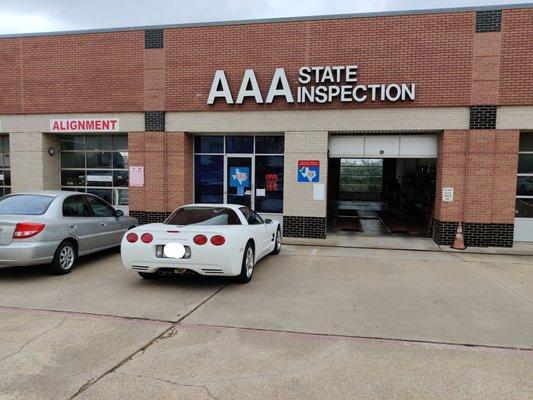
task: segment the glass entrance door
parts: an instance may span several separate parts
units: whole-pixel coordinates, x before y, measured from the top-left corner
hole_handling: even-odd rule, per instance
[[[232,204],[238,204],[251,207],[253,203],[253,197],[254,177],[252,169],[253,165],[251,156],[226,156],[226,202]]]

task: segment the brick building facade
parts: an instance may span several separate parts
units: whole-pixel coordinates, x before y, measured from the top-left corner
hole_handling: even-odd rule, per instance
[[[4,182],[9,175],[9,191],[61,188],[93,191],[145,222],[160,220],[178,206],[202,199],[228,201],[232,188],[228,158],[244,161],[240,154],[250,158],[251,195],[237,191],[236,196],[250,196],[249,205],[284,222],[285,236],[323,238],[327,235],[333,160],[330,147],[333,137],[373,138],[396,137],[416,142],[417,135],[435,138],[436,184],[433,197],[433,237],[438,244],[451,244],[458,222],[463,223],[468,246],[512,246],[513,240],[533,240],[533,183],[528,136],[533,126],[533,8],[525,5],[472,8],[185,25],[79,32],[3,36],[0,41],[0,135],[9,139],[9,165],[4,165]],[[416,97],[402,101],[342,101],[339,96],[329,101],[291,102],[281,94],[266,102],[275,70],[283,68],[291,93],[297,94],[303,66],[356,66],[358,85],[369,87],[373,84],[416,84]],[[246,70],[253,70],[263,102],[249,94],[241,104],[230,104],[220,96],[210,105],[208,99],[216,71],[223,71],[234,101]],[[116,118],[120,123],[118,131],[54,131],[50,121]],[[315,184],[297,183],[298,160],[320,161],[320,180]],[[132,166],[143,167],[143,185],[128,185],[124,177]],[[401,148],[397,154],[353,152],[352,158],[402,158]],[[213,150],[218,145],[205,140],[212,148],[202,152],[202,137],[224,137],[222,150]],[[259,148],[263,136],[274,142],[283,136],[282,150]],[[251,151],[230,147],[243,142],[252,137]],[[443,201],[443,188],[454,188],[453,201]],[[412,153],[411,158],[429,158],[427,154]],[[324,86],[347,83],[329,81]],[[118,144],[127,139],[127,149]],[[276,163],[276,173],[267,169]],[[272,179],[266,187],[265,175]]]

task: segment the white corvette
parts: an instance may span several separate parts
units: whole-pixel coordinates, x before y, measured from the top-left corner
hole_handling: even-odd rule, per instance
[[[280,253],[282,236],[279,222],[261,218],[257,213],[245,206],[235,205],[194,204],[177,208],[164,223],[157,223],[139,226],[128,231],[124,236],[121,243],[121,253],[122,261],[126,269],[137,271],[144,278],[150,278],[159,271],[181,273],[192,271],[202,275],[219,276],[235,276],[240,283],[246,283],[251,280],[256,262],[268,254],[276,254]]]

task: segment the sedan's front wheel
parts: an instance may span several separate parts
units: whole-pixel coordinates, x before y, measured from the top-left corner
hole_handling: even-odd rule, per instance
[[[237,278],[238,283],[247,283],[251,281],[254,269],[255,263],[255,258],[254,249],[250,241],[246,246],[244,252],[242,265],[240,274]]]
[[[69,241],[65,241],[60,244],[56,251],[52,262],[50,266],[51,271],[56,275],[60,275],[70,273],[75,264],[77,257],[77,253],[75,245]]]

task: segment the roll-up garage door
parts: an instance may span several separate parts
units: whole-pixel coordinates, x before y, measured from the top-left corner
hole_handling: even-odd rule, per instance
[[[357,135],[340,135],[330,137],[329,150],[329,156],[334,158],[349,157],[401,158],[432,158],[437,157],[437,135],[373,135],[369,136]]]

